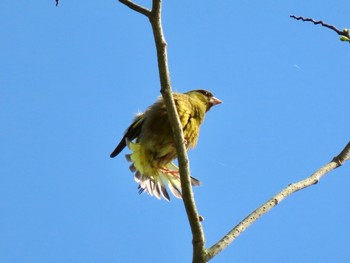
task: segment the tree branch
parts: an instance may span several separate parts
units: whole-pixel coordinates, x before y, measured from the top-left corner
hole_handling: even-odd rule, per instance
[[[328,173],[342,165],[344,162],[350,159],[350,141],[341,152],[341,153],[332,159],[332,161],[322,167],[314,173],[309,177],[296,183],[290,185],[285,188],[245,218],[237,225],[230,231],[220,240],[215,244],[207,250],[207,262],[219,253],[229,245],[243,232],[249,227],[258,219],[280,203],[283,200],[294,193],[310,186],[318,183],[321,178]]]
[[[161,18],[162,4],[162,0],[152,0],[152,9],[151,11],[127,0],[119,0],[119,1],[135,11],[140,13],[148,17],[151,24],[156,45],[158,65],[161,87],[160,91],[163,97],[168,113],[169,120],[171,125],[177,152],[177,156],[179,164],[179,168],[183,200],[192,233],[193,253],[193,262],[205,262],[206,255],[205,244],[205,238],[198,211],[195,202],[190,180],[190,174],[189,163],[182,128],[173,98],[169,71],[168,67],[167,50],[167,45],[163,32]]]
[[[334,26],[326,23],[320,20],[318,21],[315,20],[310,18],[305,18],[300,16],[290,15],[290,17],[295,19],[304,21],[311,22],[316,25],[319,24],[320,24],[324,27],[326,27],[334,31],[339,35],[343,37],[340,38],[340,40],[350,42],[350,31],[347,29],[340,30]]]

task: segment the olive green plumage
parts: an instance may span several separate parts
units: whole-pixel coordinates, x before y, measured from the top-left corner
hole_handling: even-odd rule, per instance
[[[133,153],[126,155],[127,159],[132,163],[130,167],[131,171],[135,173],[135,179],[139,184],[140,193],[144,191],[159,198],[163,197],[167,200],[171,200],[165,186],[166,183],[170,190],[177,198],[181,198],[181,186],[178,169],[171,161],[177,157],[177,154],[169,121],[164,100],[160,98],[143,113],[137,115],[132,123],[126,131],[119,144],[111,154],[112,158],[116,156],[127,146]],[[173,93],[175,103],[183,130],[184,137],[187,150],[194,147],[197,143],[200,126],[204,119],[206,112],[213,106],[222,102],[208,91],[202,90],[194,90],[183,94],[179,93]],[[191,181],[192,185],[198,185],[201,183],[196,179],[191,176]],[[132,142],[135,138],[137,142]]]

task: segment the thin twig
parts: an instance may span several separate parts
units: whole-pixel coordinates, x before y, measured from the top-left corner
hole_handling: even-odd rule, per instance
[[[135,11],[140,13],[148,17],[152,27],[156,46],[159,74],[161,86],[161,93],[168,111],[168,115],[172,130],[176,147],[179,166],[182,194],[184,204],[191,229],[193,238],[193,262],[205,262],[206,255],[205,244],[205,238],[203,229],[200,221],[200,217],[194,200],[194,197],[190,181],[190,171],[188,158],[182,128],[173,98],[170,77],[167,54],[167,44],[164,35],[161,22],[162,0],[152,0],[152,9],[151,11],[132,2],[127,0],[119,0],[119,1]]]
[[[133,1],[125,0],[119,0],[119,2],[120,2],[127,6],[131,9],[146,16],[146,17],[150,17],[151,11],[148,9],[132,2]]]
[[[305,18],[300,16],[290,15],[290,17],[295,19],[298,20],[306,21],[311,22],[316,25],[319,24],[330,29],[334,31],[339,35],[344,36],[348,38],[350,38],[350,34],[349,30],[345,29],[344,30],[340,30],[334,26],[326,23],[320,20],[319,21],[309,18]]]
[[[59,4],[59,0],[56,0],[56,6],[60,5]]]
[[[207,262],[219,253],[229,245],[243,232],[250,226],[258,219],[269,211],[287,197],[296,192],[303,189],[315,184],[319,182],[322,177],[331,171],[342,165],[346,160],[350,159],[350,141],[345,147],[340,154],[333,158],[333,160],[318,170],[309,177],[296,183],[290,185],[285,188],[261,206],[254,211],[244,219],[230,231],[220,240],[215,244],[207,250]]]

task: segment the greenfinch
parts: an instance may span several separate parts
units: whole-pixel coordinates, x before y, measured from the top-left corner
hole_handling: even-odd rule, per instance
[[[131,154],[126,155],[127,160],[131,162],[130,169],[135,175],[135,181],[139,184],[138,188],[140,193],[145,192],[160,199],[163,198],[169,201],[171,200],[166,188],[166,184],[175,197],[182,198],[180,178],[178,168],[172,161],[177,157],[177,153],[173,138],[171,127],[169,121],[165,104],[162,97],[161,97],[143,113],[138,113],[133,122],[128,128],[118,145],[110,156],[112,158],[116,156],[127,146],[131,150]],[[187,150],[194,147],[197,143],[200,126],[204,119],[206,113],[212,106],[222,103],[211,92],[204,90],[194,90],[184,93],[173,93],[173,97],[182,127],[185,141],[185,146]],[[191,176],[191,182],[192,186],[200,185],[201,182]]]

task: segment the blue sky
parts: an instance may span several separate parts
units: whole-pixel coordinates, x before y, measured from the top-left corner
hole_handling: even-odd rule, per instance
[[[170,203],[137,193],[137,187],[123,155],[111,160],[109,156],[135,114],[156,100],[160,90],[153,38],[148,20],[115,1],[62,1],[57,9],[52,1],[17,1],[3,0],[0,4],[0,145],[1,149],[0,160],[0,263],[46,262],[191,262],[191,234],[182,202],[174,199]],[[173,89],[180,92],[201,88],[210,90],[225,102],[209,111],[202,127],[198,147],[189,153],[192,175],[201,180],[203,185],[194,189],[199,212],[205,219],[203,225],[209,247],[249,213],[288,184],[302,179],[332,159],[349,140],[349,90],[350,45],[339,41],[334,32],[320,26],[289,19],[290,13],[320,19],[341,28],[349,26],[349,1],[321,1],[316,4],[310,1],[212,1],[208,3],[196,1],[164,1],[163,24],[168,45],[169,61]],[[327,176],[317,185],[297,193],[283,202],[250,228],[211,262],[349,262],[350,226],[349,200],[350,166],[346,164]],[[148,6],[151,1],[138,1]]]

